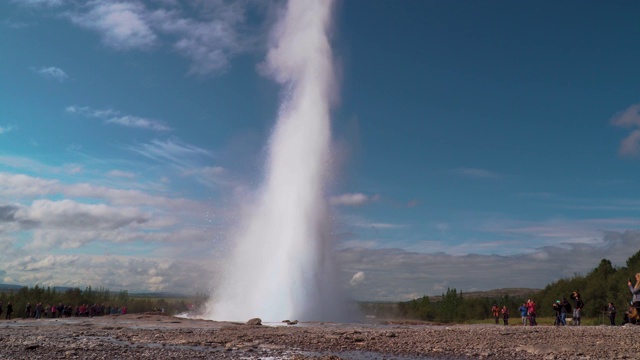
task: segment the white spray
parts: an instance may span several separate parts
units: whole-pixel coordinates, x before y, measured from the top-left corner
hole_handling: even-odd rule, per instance
[[[330,108],[335,91],[332,53],[328,38],[333,0],[290,0],[285,12],[275,28],[275,42],[268,53],[265,68],[287,90],[271,140],[265,181],[258,203],[242,225],[243,229],[237,240],[237,248],[222,285],[214,292],[206,317],[217,320],[244,320],[258,316],[265,321],[279,321],[285,319],[314,320],[331,320],[339,317],[341,297],[334,280],[335,276],[327,230],[328,226],[326,199],[324,189],[328,174],[330,135]]]

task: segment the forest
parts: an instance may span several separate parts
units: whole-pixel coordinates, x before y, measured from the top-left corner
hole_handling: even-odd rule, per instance
[[[0,303],[3,309],[2,320],[6,313],[6,305],[11,301],[13,308],[12,317],[23,318],[27,316],[26,311],[27,304],[32,304],[32,317],[36,305],[39,301],[45,307],[61,304],[74,306],[84,304],[99,304],[109,307],[121,308],[126,307],[128,313],[137,313],[163,310],[168,314],[174,314],[183,313],[203,302],[205,298],[202,294],[190,299],[180,298],[168,298],[146,295],[131,295],[125,290],[114,292],[104,288],[94,289],[90,286],[82,290],[78,288],[71,288],[62,289],[37,286],[31,287],[23,287],[17,290],[11,290],[0,292]]]
[[[362,303],[361,307],[364,313],[377,318],[384,318],[389,319],[396,318],[445,323],[459,323],[484,320],[492,318],[490,309],[494,303],[500,306],[506,305],[510,311],[511,321],[519,322],[520,316],[518,309],[527,299],[531,299],[537,303],[537,311],[539,317],[554,317],[553,303],[564,298],[570,301],[570,294],[574,291],[579,292],[585,304],[582,315],[583,319],[588,318],[594,319],[591,323],[597,323],[597,319],[602,319],[609,302],[613,302],[618,310],[620,320],[630,304],[631,296],[627,283],[629,279],[634,279],[634,275],[640,271],[640,250],[625,261],[627,266],[619,267],[614,267],[610,260],[602,259],[598,265],[586,275],[576,274],[569,278],[564,278],[547,285],[544,289],[527,294],[514,297],[507,294],[491,297],[465,297],[462,291],[455,289],[449,289],[436,299],[426,296],[408,301],[391,304]]]

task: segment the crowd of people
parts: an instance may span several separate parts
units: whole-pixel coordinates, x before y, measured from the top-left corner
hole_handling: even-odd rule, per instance
[[[33,318],[37,319],[46,318],[64,318],[73,316],[78,317],[88,317],[121,314],[122,315],[126,314],[127,310],[126,306],[118,307],[106,306],[99,304],[95,304],[91,305],[85,304],[73,306],[60,303],[57,305],[44,305],[40,302],[39,302],[33,306],[28,302],[25,308],[24,318]],[[6,314],[5,319],[11,319],[11,315],[13,311],[13,307],[10,301],[8,302],[6,308]],[[3,312],[2,304],[0,301],[0,317]]]
[[[571,325],[580,326],[581,324],[582,311],[585,305],[579,292],[575,291],[570,295],[571,302],[565,298],[557,300],[552,304],[555,314],[554,325],[559,326],[567,326],[567,314],[571,314]],[[631,306],[625,311],[622,324],[631,323],[640,325],[640,272],[635,275],[635,286],[630,278],[627,284],[632,295]],[[533,300],[529,299],[518,308],[521,316],[523,326],[533,326],[537,325],[536,318],[536,309],[537,305]],[[508,325],[509,314],[509,310],[506,305],[501,307],[494,303],[491,309],[491,311],[497,325],[502,317],[503,325]],[[610,325],[614,326],[616,321],[617,310],[613,303],[609,302],[607,308],[607,313]]]

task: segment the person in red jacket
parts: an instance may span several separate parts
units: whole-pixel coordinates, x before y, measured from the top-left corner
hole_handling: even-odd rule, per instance
[[[495,320],[495,324],[497,324],[499,323],[500,313],[500,308],[494,303],[491,309],[492,314]]]

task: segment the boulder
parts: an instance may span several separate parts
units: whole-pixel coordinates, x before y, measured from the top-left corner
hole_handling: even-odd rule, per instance
[[[259,318],[252,318],[246,322],[246,325],[262,325],[261,319]]]

